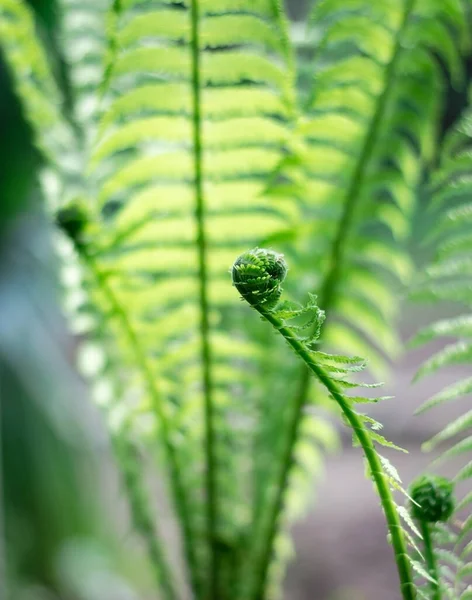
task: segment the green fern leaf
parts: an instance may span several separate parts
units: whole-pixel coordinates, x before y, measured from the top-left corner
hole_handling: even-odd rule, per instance
[[[469,411],[447,425],[443,430],[428,441],[424,443],[424,449],[428,451],[433,449],[440,443],[454,437],[460,433],[468,430],[472,425],[472,411]]]
[[[469,162],[467,147],[470,142],[469,115],[465,113],[462,122],[446,137],[440,166],[432,178],[430,190],[432,196],[431,211],[443,210],[429,240],[438,246],[437,259],[426,271],[422,281],[414,291],[414,295],[424,301],[450,300],[463,303],[470,309],[472,298],[470,283],[472,266],[466,252],[470,252],[470,237],[467,233],[470,211],[470,198],[467,181],[463,176],[463,170]],[[412,341],[412,345],[418,345],[446,337],[453,337],[459,340],[444,347],[428,359],[418,371],[416,379],[432,374],[444,367],[459,364],[469,364],[472,358],[470,336],[470,314],[441,320],[421,330]],[[472,425],[472,413],[468,411],[453,420],[423,445],[426,451],[434,449],[445,442],[455,441],[441,452],[435,462],[440,463],[458,456],[465,461],[454,480],[468,482],[471,475],[470,453],[472,448],[470,436],[460,438],[463,433],[469,433]],[[470,557],[462,556],[457,564],[442,570],[442,586],[448,597],[461,597],[466,594],[467,574],[470,570]],[[420,407],[416,412],[423,412],[459,399],[470,394],[472,389],[471,378],[469,377],[455,382],[437,393]],[[444,544],[452,550],[453,554],[460,557],[460,545],[470,537],[470,528],[467,520],[459,534],[453,532],[447,540],[437,538],[438,547],[437,551],[438,561],[444,561]],[[469,504],[470,492],[458,503],[457,512]]]
[[[345,3],[334,0],[326,0],[315,5],[312,22],[317,31],[323,31],[314,66],[316,77],[308,103],[308,118],[299,127],[305,143],[297,153],[306,173],[302,186],[307,213],[314,222],[313,230],[306,234],[316,240],[316,245],[307,241],[310,270],[317,264],[319,302],[329,316],[322,339],[330,346],[347,348],[352,353],[368,356],[370,368],[385,372],[386,356],[393,356],[399,351],[399,342],[392,333],[392,322],[398,306],[395,297],[411,277],[412,269],[404,247],[421,172],[421,165],[430,160],[435,148],[435,124],[439,108],[441,76],[435,57],[441,56],[455,80],[460,81],[462,63],[453,31],[459,32],[465,46],[466,36],[464,9],[459,1],[447,7],[441,1],[408,0],[404,2],[375,3],[358,1]],[[375,281],[375,289],[365,281],[365,270]]]

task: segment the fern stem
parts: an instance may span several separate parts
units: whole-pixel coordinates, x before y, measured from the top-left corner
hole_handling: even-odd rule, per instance
[[[131,514],[135,530],[139,532],[144,541],[159,585],[162,589],[166,600],[177,600],[178,596],[175,589],[172,575],[162,543],[162,539],[153,521],[152,514],[144,488],[140,471],[136,457],[136,448],[126,437],[126,432],[120,432],[120,435],[114,435],[113,444],[120,467],[131,510]]]
[[[345,197],[344,207],[332,245],[327,271],[318,295],[318,301],[329,317],[330,312],[335,301],[347,244],[364,177],[373,153],[382,121],[386,110],[395,79],[397,64],[402,51],[403,38],[409,22],[416,0],[405,0],[403,18],[399,27],[391,59],[386,68],[384,80],[384,88],[378,99],[378,102],[367,133]],[[309,390],[310,378],[308,369],[303,369],[301,376],[298,394],[301,396],[301,404],[306,399]]]
[[[400,583],[403,600],[415,600],[415,588],[412,577],[400,520],[389,486],[373,443],[364,425],[338,387],[327,374],[322,367],[313,362],[312,357],[292,331],[287,327],[270,311],[260,305],[254,307],[285,339],[295,352],[305,363],[308,368],[323,385],[338,404],[354,432],[363,450],[379,495],[391,537]],[[298,410],[291,424],[290,438],[288,442],[278,488],[276,501],[272,509],[270,526],[265,543],[265,547],[261,562],[258,566],[258,578],[256,592],[254,596],[254,600],[263,600],[268,570],[272,556],[273,541],[276,535],[289,475],[292,463],[293,444],[297,436],[303,405],[299,403]]]
[[[184,549],[190,574],[193,589],[197,592],[201,587],[197,571],[197,559],[192,541],[193,535],[185,490],[181,478],[177,456],[171,438],[169,423],[155,379],[147,357],[131,324],[126,313],[107,280],[106,275],[101,272],[93,257],[86,249],[82,247],[80,254],[111,306],[114,314],[120,322],[121,326],[136,359],[136,366],[142,373],[152,404],[153,409],[161,429],[159,441],[163,443],[166,460],[169,470],[169,481],[173,498],[182,527]]]
[[[431,593],[431,600],[441,600],[441,592],[439,582],[439,576],[438,567],[434,551],[434,547],[431,532],[431,525],[422,519],[419,523],[422,537],[425,557],[428,573],[434,581],[429,582]]]
[[[205,226],[205,210],[203,190],[201,123],[201,98],[199,24],[199,7],[198,0],[191,0],[191,28],[193,115],[193,139],[196,209],[199,285],[201,354],[203,374],[205,427],[206,433],[205,437],[207,513],[207,532],[210,554],[208,570],[209,584],[208,594],[210,599],[216,599],[218,594],[218,570],[219,572],[217,545],[217,501],[216,478],[216,448],[215,411],[213,399],[213,386],[211,364],[207,260],[207,244]]]

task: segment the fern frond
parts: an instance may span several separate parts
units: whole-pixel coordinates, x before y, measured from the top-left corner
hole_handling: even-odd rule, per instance
[[[251,457],[247,437],[256,418],[247,381],[259,348],[234,334],[232,313],[237,311],[236,297],[227,289],[226,274],[234,252],[290,226],[298,217],[298,207],[291,197],[281,195],[275,200],[265,195],[267,177],[283,157],[294,113],[293,71],[286,25],[278,2],[115,2],[107,11],[108,2],[61,1],[61,38],[73,95],[72,121],[78,133],[73,145],[79,171],[75,186],[68,185],[68,196],[49,206],[65,205],[58,248],[70,266],[64,270],[65,302],[74,327],[94,343],[83,346],[79,359],[94,382],[97,399],[109,412],[110,426],[118,434],[128,422],[130,435],[157,444],[182,531],[183,543],[195,595],[220,596],[219,585],[230,589],[231,572],[243,556],[251,522],[247,509],[250,487],[246,483]],[[77,211],[85,213],[78,232],[64,217]],[[116,388],[126,390],[118,403],[111,401]],[[211,480],[202,487],[204,472]]]
[[[432,238],[438,249],[435,260],[418,282],[413,292],[415,296],[423,300],[447,299],[459,302],[469,310],[472,305],[472,294],[469,286],[472,281],[472,266],[467,254],[472,246],[467,244],[470,212],[470,195],[462,181],[470,139],[470,132],[467,125],[470,119],[470,108],[457,127],[446,136],[441,163],[431,182],[431,210],[438,218]],[[470,324],[470,314],[440,320],[420,330],[412,341],[412,346],[452,338],[457,340],[436,351],[421,367],[416,376],[417,380],[449,366],[459,364],[470,364],[472,356],[472,344]],[[439,454],[434,463],[441,463],[452,458],[462,458],[463,463],[455,477],[455,481],[469,484],[472,474],[470,457],[472,448],[469,435],[472,424],[472,412],[468,410],[448,423],[422,446],[427,451],[438,450]],[[443,564],[444,558],[443,549],[450,550],[461,560],[452,566],[452,581],[443,578],[442,585],[451,597],[467,597],[467,574],[470,569],[470,556],[461,553],[461,549],[470,537],[470,529],[466,522],[459,532],[453,531],[442,547],[438,544],[438,561]],[[468,397],[472,389],[471,377],[467,377],[457,381],[441,390],[420,406],[417,412],[424,412]],[[467,505],[470,494],[466,494],[465,499],[458,502],[457,515]],[[441,447],[446,441],[450,446]]]
[[[233,265],[232,272],[233,284],[244,299],[281,335],[298,357],[302,360],[340,408],[347,424],[352,428],[355,438],[364,451],[370,476],[376,484],[386,518],[395,554],[400,579],[402,598],[411,599],[415,596],[405,542],[406,536],[391,491],[391,480],[398,480],[398,474],[385,460],[381,460],[375,444],[394,446],[374,431],[380,427],[376,421],[356,411],[352,400],[344,394],[339,382],[351,372],[353,364],[359,364],[359,358],[333,356],[313,350],[321,334],[321,328],[324,321],[324,312],[319,309],[312,295],[305,307],[289,307],[285,304],[275,304],[282,293],[282,286],[287,270],[283,256],[272,251],[256,248],[241,255]],[[292,419],[288,425],[289,435],[286,444],[275,499],[266,518],[266,525],[252,555],[256,568],[254,581],[249,583],[248,598],[261,599],[264,595],[273,544],[277,534],[292,467],[293,446],[298,438],[304,404],[300,404],[292,412]],[[297,323],[292,327],[291,320],[311,312],[311,317],[302,328],[311,330],[308,336],[300,336],[300,327]],[[335,363],[335,377],[330,376]],[[298,402],[304,402],[304,398],[298,396]],[[387,463],[388,471],[383,470]]]
[[[466,21],[463,6],[455,0],[449,7],[439,1],[412,0],[376,3],[359,1],[346,3],[335,0],[326,0],[316,5],[312,21],[315,31],[323,31],[315,60],[314,83],[307,107],[308,117],[299,129],[307,144],[299,150],[298,157],[305,171],[304,186],[308,215],[315,222],[309,235],[317,242],[308,243],[310,262],[307,266],[318,273],[318,292],[320,304],[329,315],[323,336],[325,344],[368,356],[371,367],[379,371],[384,370],[385,359],[395,355],[400,347],[391,327],[398,307],[397,294],[411,277],[412,269],[405,247],[422,166],[432,158],[435,146],[435,129],[440,106],[442,76],[436,58],[440,56],[456,82],[460,81],[462,64],[454,32],[462,37],[465,45]],[[301,387],[306,387],[309,380],[306,374]],[[375,280],[375,291],[367,279]]]
[[[194,497],[190,512],[197,546],[210,542],[213,565],[204,557],[198,560],[201,577],[229,577],[229,567],[241,560],[244,528],[249,526],[244,481],[249,457],[240,437],[248,434],[234,425],[240,420],[255,419],[242,408],[248,364],[246,356],[238,360],[238,345],[229,338],[227,314],[236,301],[225,289],[225,273],[235,248],[246,246],[247,238],[259,239],[287,226],[295,215],[291,201],[273,202],[264,197],[265,179],[280,159],[289,133],[287,117],[293,112],[289,64],[274,4],[236,6],[226,15],[224,5],[191,3],[189,11],[160,1],[149,5],[130,2],[117,14],[115,44],[118,52],[108,76],[110,108],[105,113],[90,168],[102,178],[99,202],[102,207],[116,206],[113,235],[102,258],[120,296],[126,298],[128,288],[141,307],[133,320],[143,323],[142,330],[159,313],[175,325],[169,336],[178,354],[172,362],[167,361],[163,337],[152,340],[148,351],[160,358],[159,377],[178,384],[170,392],[175,422],[185,440],[180,465],[189,495]],[[196,495],[194,474],[204,471],[215,479]],[[201,300],[184,322],[172,316],[186,306],[195,306],[196,297]],[[232,356],[222,354],[222,345],[232,346]],[[205,516],[205,496],[213,514]],[[210,523],[211,529],[204,527],[205,517]],[[206,444],[206,459],[201,453]]]

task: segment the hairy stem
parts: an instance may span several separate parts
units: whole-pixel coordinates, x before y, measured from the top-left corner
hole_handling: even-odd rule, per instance
[[[85,248],[81,248],[80,254],[110,305],[116,318],[120,323],[123,332],[136,360],[136,366],[141,372],[151,400],[153,409],[160,427],[159,441],[163,444],[166,460],[169,470],[169,481],[172,495],[182,524],[184,549],[192,583],[192,587],[198,591],[201,587],[197,571],[197,561],[193,544],[193,535],[185,490],[182,480],[176,453],[172,443],[168,419],[156,381],[156,377],[150,365],[146,354],[140,343],[139,339],[130,322],[126,312],[122,306],[108,282],[105,274],[101,272],[93,257]]]
[[[260,305],[254,307],[284,338],[306,365],[309,370],[324,386],[338,404],[354,432],[363,450],[379,495],[391,537],[399,577],[402,596],[403,600],[415,600],[415,587],[413,581],[400,520],[389,486],[373,443],[362,421],[352,408],[340,389],[336,384],[327,374],[322,367],[315,363],[307,350],[290,328],[285,326],[272,312]],[[272,549],[281,513],[285,492],[292,463],[292,446],[298,432],[300,419],[296,414],[290,426],[291,429],[282,467],[276,501],[271,511],[269,528],[265,541],[263,554],[258,566],[256,593],[254,595],[254,600],[263,600],[268,570],[272,555]],[[303,406],[299,404],[300,414]]]
[[[431,600],[441,600],[441,592],[439,582],[439,574],[437,562],[436,560],[431,532],[431,525],[423,520],[419,522],[422,538],[427,569],[429,574],[434,581],[430,581],[429,584],[431,592]]]
[[[378,99],[377,105],[368,130],[354,171],[345,198],[343,210],[332,245],[327,270],[318,295],[318,303],[326,311],[328,318],[335,302],[347,245],[365,174],[374,151],[380,129],[380,125],[383,120],[395,79],[398,62],[401,55],[403,39],[416,0],[405,0],[403,18],[399,27],[391,58],[385,70],[384,88]],[[304,368],[301,374],[298,394],[301,398],[296,401],[303,405],[309,391],[310,379],[309,370]]]
[[[213,384],[212,380],[208,289],[207,260],[207,246],[205,226],[205,209],[203,191],[202,158],[201,127],[201,99],[199,25],[199,9],[198,0],[191,0],[191,26],[193,117],[193,143],[196,207],[199,285],[201,352],[204,393],[205,435],[207,515],[207,532],[210,555],[208,568],[209,584],[208,597],[217,600],[218,588],[218,577],[217,526],[216,452],[215,413],[213,398]]]

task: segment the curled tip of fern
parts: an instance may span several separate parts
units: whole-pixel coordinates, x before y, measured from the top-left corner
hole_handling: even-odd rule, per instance
[[[409,492],[413,502],[411,504],[411,512],[413,516],[420,521],[431,523],[444,522],[448,520],[455,510],[454,485],[450,480],[439,476],[425,474],[419,477],[411,484]]]
[[[55,222],[59,229],[73,242],[76,247],[79,247],[83,245],[83,235],[88,222],[87,212],[84,206],[79,202],[73,202],[57,211],[55,218]]]
[[[273,308],[278,302],[282,292],[282,284],[286,276],[288,268],[283,255],[271,250],[260,248],[255,248],[241,254],[234,263],[232,269],[232,276],[233,284],[245,300],[254,307],[263,307],[269,309]]]

